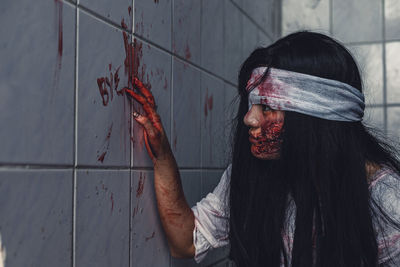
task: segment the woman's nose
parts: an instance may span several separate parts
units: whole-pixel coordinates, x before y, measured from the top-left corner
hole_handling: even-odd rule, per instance
[[[257,108],[254,104],[249,110],[244,117],[244,124],[252,128],[256,128],[258,127],[260,122],[257,110]]]

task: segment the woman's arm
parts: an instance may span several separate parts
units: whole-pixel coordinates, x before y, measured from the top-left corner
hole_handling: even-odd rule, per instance
[[[172,153],[161,160],[157,160],[154,165],[154,170],[155,188],[157,199],[157,203],[161,220],[168,240],[172,256],[177,257],[194,257],[195,253],[193,242],[194,218],[193,213],[184,196],[179,173],[175,160]]]
[[[125,92],[141,104],[146,114],[133,113],[135,120],[144,127],[144,133],[146,148],[153,162],[154,168],[154,183],[158,209],[161,220],[168,242],[172,256],[177,257],[193,257],[195,253],[193,242],[194,218],[193,213],[184,196],[178,167],[162,125],[161,120],[155,109],[155,103],[154,98],[149,90],[135,77],[135,85],[139,90],[141,94],[138,94],[126,87]]]

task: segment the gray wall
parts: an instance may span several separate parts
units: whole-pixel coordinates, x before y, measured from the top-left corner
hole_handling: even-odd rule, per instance
[[[365,122],[377,128],[387,134],[387,137],[395,141],[400,141],[400,30],[400,2],[395,0],[282,0],[282,34],[285,35],[296,30],[309,29],[325,33],[344,43],[354,54],[361,70],[364,81],[366,101],[366,106]]]
[[[32,2],[27,0],[2,0],[0,14],[0,121],[2,125],[0,137],[0,232],[7,257],[5,266],[193,266],[193,260],[177,260],[170,257],[157,212],[153,187],[152,165],[146,152],[141,128],[130,117],[131,110],[140,108],[116,92],[128,84],[124,68],[125,52],[123,32],[127,33],[128,43],[136,43],[134,64],[138,69],[138,74],[151,88],[158,104],[158,109],[180,168],[186,197],[191,205],[214,188],[228,162],[227,137],[230,133],[229,122],[235,104],[230,105],[235,95],[236,78],[239,65],[257,45],[269,45],[280,33],[280,1],[180,0],[41,0]],[[201,266],[224,266],[227,249],[213,251]],[[101,90],[109,94],[101,96],[98,84],[100,78],[108,78],[114,82]],[[121,19],[129,26],[126,30],[121,27]],[[117,85],[116,73],[120,79]]]

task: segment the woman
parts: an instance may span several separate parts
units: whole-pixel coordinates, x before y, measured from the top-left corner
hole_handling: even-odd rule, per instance
[[[356,63],[348,51],[340,44],[331,38],[322,34],[310,32],[297,32],[282,38],[266,48],[256,49],[242,65],[239,76],[239,88],[240,102],[237,116],[231,164],[224,173],[218,186],[191,210],[184,197],[177,167],[159,117],[154,108],[154,99],[137,79],[136,85],[142,94],[126,91],[144,106],[146,114],[133,113],[134,117],[145,128],[147,148],[154,162],[155,188],[160,216],[169,244],[172,255],[176,257],[194,257],[199,262],[211,248],[231,244],[230,257],[238,266],[400,266],[400,183],[399,179],[400,165],[391,146],[376,138],[362,122],[365,107],[361,79]]]

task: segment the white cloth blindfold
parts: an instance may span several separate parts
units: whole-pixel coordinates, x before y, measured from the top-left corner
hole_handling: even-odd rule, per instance
[[[283,110],[296,112],[329,120],[344,121],[361,121],[364,115],[365,103],[364,95],[358,90],[348,84],[333,80],[310,75],[273,68],[269,68],[269,73],[263,82],[259,83],[268,67],[260,67],[253,70],[252,74],[247,84],[246,88],[249,93],[248,99],[249,103],[249,109],[255,104],[264,104],[275,110]]]

